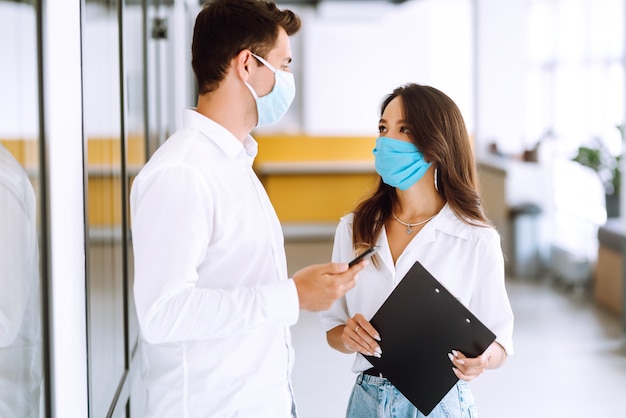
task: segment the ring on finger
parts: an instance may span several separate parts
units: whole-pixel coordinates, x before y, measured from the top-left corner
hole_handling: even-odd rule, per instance
[[[358,332],[360,328],[361,327],[357,325],[355,329],[355,333],[359,334],[358,333]]]

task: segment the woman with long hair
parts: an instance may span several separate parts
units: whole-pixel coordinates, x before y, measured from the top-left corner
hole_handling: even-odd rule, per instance
[[[369,320],[417,260],[477,317],[496,334],[496,340],[479,356],[470,359],[457,349],[448,354],[450,365],[459,381],[428,416],[433,417],[476,417],[476,408],[468,383],[486,370],[500,367],[512,351],[513,315],[505,288],[503,256],[499,236],[484,213],[478,188],[474,156],[464,121],[459,109],[447,95],[432,87],[414,84],[406,84],[395,89],[382,103],[378,137],[374,151],[376,171],[381,178],[375,191],[358,204],[354,211],[341,219],[336,231],[333,252],[333,261],[346,262],[368,247],[375,245],[381,248],[361,273],[356,286],[320,315],[330,347],[344,353],[360,353],[366,356],[385,356],[379,344],[380,336]],[[421,412],[361,355],[356,355],[352,370],[358,375],[347,409],[347,417],[361,418],[376,417],[424,417]]]

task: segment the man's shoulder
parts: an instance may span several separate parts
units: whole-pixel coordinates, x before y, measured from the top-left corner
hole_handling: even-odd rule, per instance
[[[218,156],[219,153],[214,152],[214,148],[211,141],[199,132],[188,128],[182,128],[176,132],[160,145],[145,165],[143,170],[148,171],[154,168],[166,166],[205,165],[206,160]]]

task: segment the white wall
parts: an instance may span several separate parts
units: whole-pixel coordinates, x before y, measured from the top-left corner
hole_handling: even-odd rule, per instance
[[[409,82],[431,85],[445,92],[460,106],[471,133],[473,129],[473,68],[471,18],[471,0],[415,0],[398,5],[385,2],[323,2],[316,9],[285,6],[297,12],[303,20],[302,31],[291,40],[294,53],[294,70],[299,86],[295,106],[283,122],[266,130],[277,131],[299,131],[313,135],[376,135],[380,101],[397,86]],[[294,123],[294,112],[300,123]]]
[[[387,2],[323,2],[317,8],[285,6],[294,9],[303,19],[302,31],[292,39],[294,54],[294,69],[298,85],[298,96],[290,112],[281,123],[267,129],[273,131],[295,131],[309,134],[376,135],[379,105],[385,95],[401,84],[408,82],[433,85],[448,94],[461,108],[469,130],[473,132],[473,61],[471,0],[413,0],[398,5]],[[172,65],[164,65],[166,79],[158,87],[164,97],[167,124],[172,131],[180,126],[181,108],[195,104],[196,99],[188,86],[193,77],[188,56],[191,28],[194,18],[188,18],[180,1],[179,6],[168,10],[170,37],[160,57]],[[17,113],[22,118],[33,114],[20,110],[29,104],[20,102],[21,95],[11,89],[11,82],[17,75],[6,74],[0,78],[3,114]],[[108,130],[119,127],[119,112],[95,112],[93,108],[85,117],[98,116],[96,120],[86,121],[91,136],[105,136],[117,134]],[[106,94],[98,93],[99,86],[110,85],[98,81],[113,76],[92,70],[84,72],[92,77],[83,81],[91,87],[86,90],[85,106],[96,106]],[[101,25],[91,24],[82,35],[92,46],[118,29],[104,18]],[[116,51],[106,51],[106,44],[86,50],[85,54],[108,54],[111,60],[118,60]],[[34,57],[18,51],[7,50],[7,56],[34,61]],[[0,129],[5,136],[16,130],[6,123]],[[7,121],[34,126],[35,121],[24,121],[10,117]],[[126,67],[141,68],[140,63],[127,58]],[[25,65],[21,68],[32,68],[34,73],[36,65]],[[16,27],[10,27],[11,33],[19,33]]]
[[[475,127],[477,148],[486,148],[490,141],[498,140],[498,146],[506,153],[519,153],[524,147],[525,106],[526,88],[527,24],[526,20],[527,0],[474,0],[476,48],[476,120]]]
[[[35,16],[32,5],[28,4],[0,3],[1,24],[0,29],[0,57],[10,65],[0,65],[0,139],[16,139],[20,135],[34,139],[38,137],[39,129],[37,117],[37,73],[35,28]],[[16,42],[7,41],[17,36],[20,41]]]
[[[455,100],[461,109],[471,134],[475,135],[479,149],[484,149],[493,139],[505,153],[518,153],[528,146],[527,117],[527,33],[527,0],[412,0],[399,5],[384,1],[322,2],[317,8],[288,5],[302,17],[304,27],[292,40],[295,71],[298,88],[296,101],[284,121],[266,130],[324,134],[375,135],[380,101],[395,87],[406,82],[429,84],[441,89]],[[166,81],[159,86],[165,98],[167,124],[172,131],[180,126],[181,108],[196,103],[189,86],[194,84],[188,56],[191,29],[195,16],[189,0],[179,0],[175,8],[166,10],[170,19],[170,36],[162,58],[177,64],[167,67]],[[1,47],[7,57],[33,63],[20,68],[33,68],[33,74],[10,74],[11,66],[0,67],[0,109],[4,115],[0,135],[9,137],[19,122],[22,133],[25,126],[36,126],[37,121],[31,120],[33,113],[23,110],[32,106],[24,98],[33,97],[35,92],[15,92],[11,80],[20,77],[34,78],[34,53],[12,49],[10,42]],[[89,29],[84,35],[92,45],[116,27],[102,27],[97,30]],[[116,114],[100,114],[97,122],[87,126],[117,127]],[[0,29],[0,33],[19,33],[19,19],[14,19],[15,25]],[[100,84],[96,78],[86,81],[94,92]],[[107,53],[97,47],[85,53]],[[99,102],[85,97],[86,104]],[[125,65],[133,67],[134,63],[128,59]]]

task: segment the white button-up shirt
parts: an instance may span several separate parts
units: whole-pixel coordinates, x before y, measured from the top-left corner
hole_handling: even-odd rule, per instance
[[[381,246],[377,254],[381,262],[378,270],[371,262],[359,275],[357,285],[334,303],[330,310],[319,313],[325,331],[340,325],[345,325],[347,319],[360,312],[369,320],[417,260],[489,328],[497,335],[496,341],[502,345],[509,354],[513,353],[512,333],[513,329],[513,315],[505,287],[503,257],[498,233],[492,228],[471,226],[460,221],[446,204],[439,214],[421,229],[409,243],[394,265],[384,227],[376,245]],[[352,224],[353,214],[343,216],[337,228],[333,251],[333,262],[347,262],[354,257],[352,242]],[[363,356],[356,355],[352,370],[357,373],[373,367]]]
[[[281,226],[265,191],[252,168],[258,145],[250,136],[242,143],[223,127],[191,109],[184,113],[184,127],[165,142],[154,154],[135,179],[131,193],[131,212],[135,270],[134,293],[141,333],[140,342],[143,378],[148,388],[147,417],[291,417],[293,399],[290,378],[293,356],[289,327],[297,321],[299,312],[298,296],[293,280],[288,279]]]

